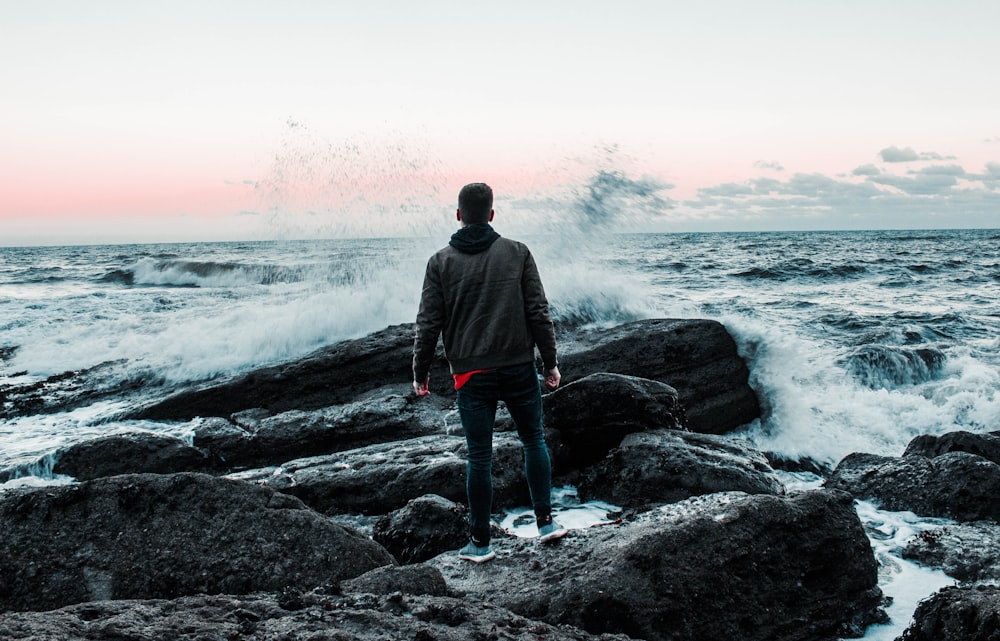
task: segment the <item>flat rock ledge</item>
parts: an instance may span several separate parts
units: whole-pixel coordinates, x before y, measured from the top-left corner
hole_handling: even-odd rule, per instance
[[[166,640],[177,641],[273,640],[278,641],[468,641],[472,640],[523,641],[631,641],[625,635],[592,635],[581,630],[531,620],[494,605],[446,596],[411,595],[400,592],[384,595],[361,593],[339,595],[315,591],[301,595],[272,594],[191,596],[171,600],[103,601],[71,606],[49,612],[22,612],[0,613],[0,638],[7,640],[64,641],[111,639],[126,641]]]

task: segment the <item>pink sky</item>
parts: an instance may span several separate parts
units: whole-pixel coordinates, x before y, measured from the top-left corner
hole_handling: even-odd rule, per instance
[[[456,189],[468,180],[492,181],[511,203],[577,193],[595,172],[610,165],[636,181],[647,175],[662,183],[671,210],[651,228],[669,231],[816,227],[938,225],[946,211],[953,226],[996,226],[999,194],[993,169],[1000,161],[1000,84],[987,82],[1000,55],[1000,4],[993,2],[911,3],[905,13],[874,2],[824,6],[769,0],[760,3],[580,2],[571,11],[519,1],[481,15],[474,6],[457,13],[448,2],[363,6],[302,1],[285,5],[209,6],[184,0],[159,7],[107,0],[85,4],[59,1],[8,7],[0,24],[0,56],[18,63],[0,68],[5,97],[0,107],[0,244],[194,240],[268,236],[267,214],[284,209],[291,218],[336,210],[343,203],[373,203],[377,207],[450,207]],[[883,216],[878,206],[912,210],[908,218]]]

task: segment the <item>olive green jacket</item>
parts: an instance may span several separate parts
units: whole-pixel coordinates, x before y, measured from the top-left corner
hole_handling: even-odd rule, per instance
[[[555,334],[546,297],[534,259],[526,246],[519,242],[499,237],[487,224],[465,227],[453,237],[452,244],[438,251],[428,260],[416,323],[413,356],[414,381],[423,382],[427,378],[439,336],[443,337],[445,352],[453,374],[534,362],[534,346],[538,347],[546,371],[557,366]],[[456,243],[455,238],[474,235],[474,243]]]

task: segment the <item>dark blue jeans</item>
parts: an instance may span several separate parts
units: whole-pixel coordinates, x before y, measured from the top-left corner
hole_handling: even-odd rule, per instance
[[[492,440],[498,400],[504,402],[516,425],[524,453],[525,473],[535,514],[544,517],[551,513],[551,464],[542,426],[541,390],[533,362],[475,374],[457,393],[457,404],[466,438],[468,451],[466,488],[470,511],[469,522],[471,535],[481,546],[490,540],[490,516],[492,509]]]

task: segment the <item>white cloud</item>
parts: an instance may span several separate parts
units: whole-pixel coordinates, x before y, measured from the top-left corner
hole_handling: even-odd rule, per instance
[[[933,165],[922,168],[916,171],[911,171],[910,174],[929,175],[962,176],[966,175],[965,171],[961,166],[954,164],[949,165]]]
[[[983,175],[971,174],[957,164],[935,165],[901,175],[888,173],[872,165],[859,166],[849,175],[832,176],[816,173],[797,173],[784,180],[760,178],[741,183],[724,183],[699,190],[695,199],[677,203],[678,215],[686,211],[698,212],[696,219],[702,221],[710,220],[720,229],[772,230],[777,229],[859,229],[962,227],[994,227],[1000,202],[1000,193],[994,189],[1000,182],[1000,162],[988,163]],[[683,218],[676,216],[679,225]]]
[[[916,152],[913,148],[909,147],[900,148],[895,146],[891,146],[880,150],[879,155],[883,161],[889,163],[894,163],[920,161],[933,161],[954,159],[954,156],[943,156],[935,152]]]
[[[759,160],[754,163],[754,166],[760,169],[771,170],[780,172],[784,171],[784,168],[779,162],[775,161],[768,162],[768,161]]]

